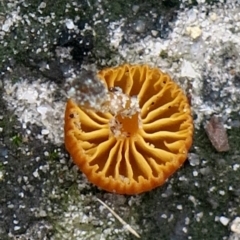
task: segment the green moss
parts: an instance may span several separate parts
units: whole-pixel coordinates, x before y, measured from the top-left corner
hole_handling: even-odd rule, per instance
[[[21,145],[22,141],[22,137],[18,134],[15,135],[11,138],[14,145],[18,147]]]
[[[168,52],[166,50],[162,50],[159,55],[160,57],[164,59],[168,58]]]
[[[55,160],[59,159],[59,155],[57,151],[55,150],[51,152],[50,151],[48,158],[50,161],[57,161]]]
[[[0,162],[0,171],[3,171],[5,168],[2,162]]]
[[[19,148],[22,143],[22,136],[20,132],[19,134],[20,127],[18,126],[18,122],[17,117],[10,112],[6,111],[5,110],[5,114],[2,120],[0,120],[0,126],[3,130],[2,133],[3,141],[5,142],[11,146],[14,151],[14,149],[16,150]],[[3,103],[2,103],[3,105],[5,104]]]

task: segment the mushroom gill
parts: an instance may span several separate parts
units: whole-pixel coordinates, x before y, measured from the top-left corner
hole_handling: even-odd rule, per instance
[[[70,98],[67,103],[65,114],[65,145],[73,160],[92,183],[107,191],[122,194],[136,194],[150,190],[163,184],[183,163],[186,160],[188,151],[192,143],[193,126],[190,108],[187,98],[179,87],[171,80],[170,76],[162,72],[156,68],[152,68],[146,65],[130,65],[126,64],[115,68],[108,68],[103,70],[98,73],[98,77],[109,91],[107,100],[101,110],[82,107]]]

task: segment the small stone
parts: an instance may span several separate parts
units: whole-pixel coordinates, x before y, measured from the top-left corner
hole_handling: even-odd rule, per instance
[[[13,23],[12,23],[11,19],[7,19],[2,26],[2,30],[5,32],[9,32],[10,28],[11,27]]]
[[[42,135],[48,135],[49,134],[49,130],[45,129],[44,128],[41,132]]]
[[[231,230],[232,232],[240,234],[240,217],[237,217],[232,221],[231,226]]]
[[[215,116],[212,116],[210,120],[205,126],[205,130],[208,136],[208,137],[212,144],[218,152],[222,152],[229,151],[229,147],[227,134],[226,129],[225,129],[221,119],[218,117],[214,115]]]
[[[157,36],[159,32],[156,30],[151,30],[151,32],[152,36],[156,37]]]
[[[14,226],[14,231],[17,231],[21,229],[21,227],[19,226]]]
[[[194,153],[189,153],[188,155],[188,159],[191,166],[196,166],[200,164],[200,159],[198,155]]]
[[[186,60],[183,60],[181,68],[181,76],[183,77],[196,78],[198,77],[198,73],[194,70],[193,65],[192,63]]]
[[[146,27],[146,22],[143,20],[137,20],[134,26],[134,30],[139,33],[143,33],[145,31]]]
[[[234,171],[237,171],[240,167],[240,165],[236,163],[237,164],[235,164],[232,166]]]
[[[132,7],[132,11],[135,13],[137,13],[140,7],[139,5],[133,5]]]
[[[196,9],[191,9],[187,12],[188,18],[188,19],[191,23],[196,21],[197,19],[197,14],[195,13],[197,13]]]
[[[200,37],[202,33],[202,31],[199,26],[195,26],[191,27],[187,27],[186,30],[187,35],[188,35],[193,39],[195,40],[196,39]]]
[[[2,181],[4,176],[4,175],[3,171],[0,171],[0,181]]]
[[[75,26],[72,20],[71,19],[67,19],[65,22],[66,27],[71,30],[72,29],[76,28],[75,27]]]
[[[39,176],[38,169],[34,171],[33,174],[33,175],[35,178],[39,178]]]
[[[206,167],[204,168],[200,168],[200,170],[199,170],[202,175],[208,175],[212,172],[211,171],[210,167]]]
[[[224,216],[221,216],[219,219],[221,223],[225,226],[227,226],[230,220],[230,219]]]
[[[50,109],[46,106],[42,106],[42,105],[38,107],[37,106],[37,110],[41,115],[44,120],[46,117],[46,115],[49,110]]]
[[[217,14],[213,12],[213,13],[210,14],[210,18],[212,21],[216,21],[217,19]]]
[[[198,172],[197,171],[193,171],[193,176],[196,177],[198,176]]]
[[[13,222],[15,225],[19,223],[19,221],[17,220],[13,220]]]
[[[37,7],[40,9],[46,8],[46,3],[45,2],[41,2],[39,6]]]
[[[181,205],[177,205],[177,209],[180,210],[184,209],[183,208],[183,206]]]
[[[220,195],[224,196],[225,195],[225,191],[221,190],[219,192]]]
[[[47,215],[46,211],[44,210],[40,210],[39,215],[41,217],[46,217]]]

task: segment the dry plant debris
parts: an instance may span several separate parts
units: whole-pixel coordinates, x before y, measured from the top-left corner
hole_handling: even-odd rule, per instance
[[[113,210],[111,208],[98,198],[96,198],[97,200],[98,201],[111,212],[113,216],[119,220],[119,221],[123,226],[123,227],[133,234],[135,236],[138,238],[140,238],[140,235],[127,223]]]

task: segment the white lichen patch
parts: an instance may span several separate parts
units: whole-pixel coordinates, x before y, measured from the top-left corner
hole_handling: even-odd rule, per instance
[[[127,43],[118,46],[118,52],[121,57],[121,61],[118,55],[113,61],[121,62],[138,63],[148,64],[152,66],[156,66],[164,71],[169,73],[174,79],[184,90],[190,94],[192,108],[197,117],[194,121],[197,129],[204,119],[210,117],[213,113],[217,113],[225,117],[224,121],[227,122],[227,126],[230,127],[231,119],[229,119],[232,112],[240,112],[239,98],[240,90],[234,83],[235,74],[240,72],[240,56],[237,51],[240,47],[239,37],[240,39],[240,8],[239,4],[232,0],[228,0],[224,5],[214,5],[210,7],[204,4],[195,6],[190,9],[183,9],[178,14],[177,20],[172,25],[173,30],[167,39],[163,39],[149,35],[142,39],[131,44]],[[207,85],[213,91],[219,92],[222,96],[216,101],[212,100],[208,101],[202,96]],[[233,60],[229,60],[228,64],[224,64],[224,55],[228,54],[227,58]],[[110,32],[110,37],[115,35]],[[190,30],[186,35],[186,29]],[[122,26],[124,26],[124,21],[121,22]],[[220,99],[223,103],[218,103]],[[229,50],[234,46],[232,51]],[[117,35],[122,36],[122,34]]]
[[[124,24],[124,20],[122,19],[119,21],[115,22],[111,22],[109,25],[109,36],[110,46],[115,49],[117,49],[119,45],[123,38],[124,34],[124,33],[121,29],[121,28]]]
[[[63,130],[64,120],[65,99],[57,100],[53,97],[54,93],[58,88],[54,83],[44,83],[39,80],[32,82],[28,82],[27,80],[23,80],[13,84],[9,81],[6,80],[4,88],[5,90],[3,97],[8,103],[9,109],[14,111],[14,113],[18,116],[18,120],[22,123],[23,128],[27,128],[27,124],[35,124],[42,127],[42,135],[46,136],[52,142],[58,145],[63,144]]]

